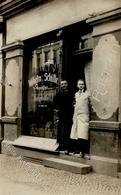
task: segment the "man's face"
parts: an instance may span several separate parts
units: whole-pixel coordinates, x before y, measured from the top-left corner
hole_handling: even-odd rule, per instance
[[[61,88],[62,90],[66,90],[68,88],[68,84],[67,81],[63,80],[65,81],[61,81]]]
[[[83,90],[84,90],[84,85],[85,87],[84,82],[84,81],[79,80],[77,84],[78,89]]]

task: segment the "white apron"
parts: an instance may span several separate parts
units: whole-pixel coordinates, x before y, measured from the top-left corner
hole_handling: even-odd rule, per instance
[[[75,98],[76,102],[75,106],[73,118],[73,122],[71,132],[70,138],[75,139],[81,138],[84,139],[88,140],[89,128],[89,106],[88,102],[89,94],[86,90],[85,92],[80,94],[78,91],[75,95]]]

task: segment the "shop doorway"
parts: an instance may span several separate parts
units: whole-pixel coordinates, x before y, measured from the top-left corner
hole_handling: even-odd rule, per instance
[[[53,99],[56,94],[60,89],[60,83],[61,79],[67,80],[69,85],[69,90],[73,97],[77,89],[76,86],[77,80],[80,78],[86,80],[85,73],[85,69],[86,65],[91,59],[91,54],[90,49],[85,47],[87,44],[82,48],[79,47],[80,43],[80,37],[90,30],[86,27],[84,22],[78,24],[72,25],[61,30],[46,34],[40,36],[32,39],[25,42],[24,64],[23,71],[23,95],[22,118],[22,134],[40,137],[56,139],[57,137],[57,116],[53,109]]]

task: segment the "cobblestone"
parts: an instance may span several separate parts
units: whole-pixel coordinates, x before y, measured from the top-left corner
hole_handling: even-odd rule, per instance
[[[24,163],[14,157],[7,156],[1,154],[0,157],[0,195],[55,195],[108,195],[120,195],[121,193],[121,181],[120,179],[102,175],[97,175],[99,174],[92,173],[85,175],[75,174],[68,172],[51,168],[44,167],[44,166],[24,161]]]

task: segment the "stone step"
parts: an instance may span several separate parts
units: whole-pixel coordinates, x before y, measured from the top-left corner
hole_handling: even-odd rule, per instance
[[[12,145],[15,147],[19,147],[31,149],[36,150],[42,151],[50,153],[58,154],[60,152],[56,151],[58,147],[58,144],[56,143],[56,139],[52,139],[39,137],[27,136],[21,136],[19,137],[15,140],[13,141]]]
[[[82,174],[86,174],[92,171],[92,167],[89,165],[84,164],[77,162],[75,162],[67,160],[56,158],[47,158],[43,160],[43,165],[45,166],[54,168],[63,170],[68,171],[74,173]]]

